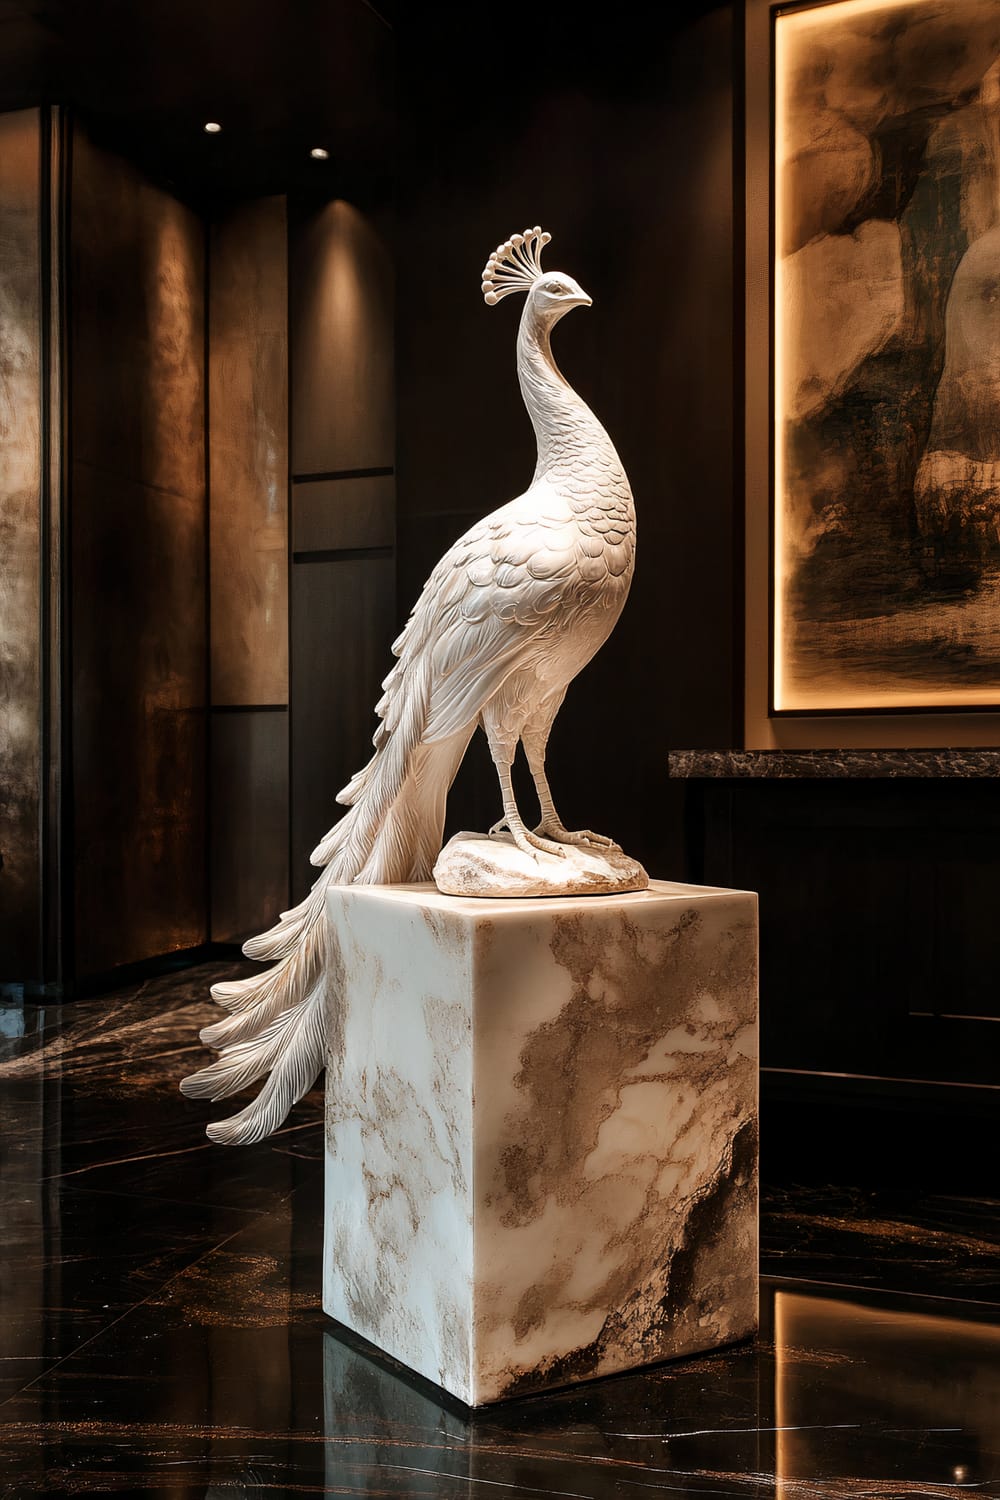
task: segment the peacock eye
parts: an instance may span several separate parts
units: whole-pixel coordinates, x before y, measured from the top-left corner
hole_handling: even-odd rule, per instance
[[[567,289],[561,282],[549,283],[547,290],[548,290],[550,294],[560,295],[565,293]]]

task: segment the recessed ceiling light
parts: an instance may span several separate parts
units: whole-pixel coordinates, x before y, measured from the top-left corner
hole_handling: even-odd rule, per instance
[[[311,157],[316,160],[327,160],[329,157],[329,152],[326,148],[320,147],[313,147],[310,153]]]
[[[214,134],[220,133],[222,129],[221,123],[210,121],[205,123],[204,128],[205,133]]]

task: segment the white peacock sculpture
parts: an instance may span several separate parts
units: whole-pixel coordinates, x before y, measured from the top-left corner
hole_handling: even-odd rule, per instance
[[[506,828],[520,851],[560,856],[570,844],[617,850],[612,840],[588,831],[569,832],[555,810],[545,771],[547,739],[568,685],[609,636],[623,608],[633,573],[636,522],[630,486],[617,452],[601,423],[560,373],[550,349],[551,329],[573,307],[591,305],[591,299],[569,275],[541,271],[541,250],[551,237],[536,226],[506,240],[487,260],[481,287],[490,306],[515,293],[527,294],[516,341],[519,384],[537,438],[537,465],[528,490],[466,532],[438,562],[392,652],[399,659],[383,683],[374,756],[336,799],[350,808],[325,836],[310,857],[323,870],[307,897],[268,932],[245,943],[246,956],[275,963],[259,975],[213,986],[212,995],[231,1015],[200,1033],[205,1044],[221,1051],[217,1062],[182,1080],[187,1097],[226,1098],[269,1074],[258,1096],[235,1116],[207,1127],[209,1138],[224,1144],[251,1144],[273,1132],[316,1079],[325,1058],[327,984],[335,982],[326,939],[325,896],[336,885],[427,881],[440,851],[448,792],[477,725],[486,732],[502,793],[503,817],[490,833]],[[510,773],[519,741],[523,746],[540,801],[541,821],[533,831],[525,827],[515,800]]]

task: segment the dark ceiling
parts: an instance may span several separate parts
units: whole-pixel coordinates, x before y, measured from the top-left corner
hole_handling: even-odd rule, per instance
[[[673,34],[727,0],[686,0],[677,4],[621,0],[609,11],[588,14],[577,0],[544,0],[523,15],[467,0],[248,0],[0,0],[0,110],[47,102],[71,105],[82,116],[92,137],[135,159],[157,180],[199,206],[275,192],[349,196],[359,203],[380,203],[392,196],[396,179],[394,130],[399,107],[404,150],[418,190],[422,163],[444,137],[467,142],[471,181],[484,134],[503,137],[512,110],[533,109],[566,89],[631,105],[643,97],[661,103],[669,82]],[[329,161],[315,163],[308,154],[315,145],[329,150]],[[222,123],[220,135],[204,134],[207,119]],[[396,91],[396,57],[402,88]]]
[[[44,102],[70,104],[86,119],[91,134],[140,161],[152,175],[192,200],[215,200],[289,190],[343,191],[361,182],[368,193],[390,185],[393,118],[393,39],[386,6],[359,0],[41,0],[0,0],[0,110]],[[308,154],[315,145],[329,150],[329,161],[315,163]],[[222,123],[222,133],[209,137],[202,128],[208,119]]]

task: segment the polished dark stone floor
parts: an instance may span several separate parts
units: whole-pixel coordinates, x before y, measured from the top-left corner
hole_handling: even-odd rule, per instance
[[[0,1500],[35,1495],[254,1497],[309,1494],[442,1497],[546,1496],[625,1500],[652,1494],[793,1499],[1000,1496],[1000,1204],[967,1198],[787,1187],[767,1193],[763,1218],[762,1335],[758,1344],[469,1415],[377,1360],[326,1320],[319,1307],[322,1193],[321,1097],[310,1095],[281,1134],[257,1148],[223,1150],[204,1139],[205,1106],[181,1098],[175,1082],[202,1058],[195,1034],[213,1010],[206,991],[217,965],[63,1008],[0,1012],[0,1191],[4,1251],[0,1260]]]

